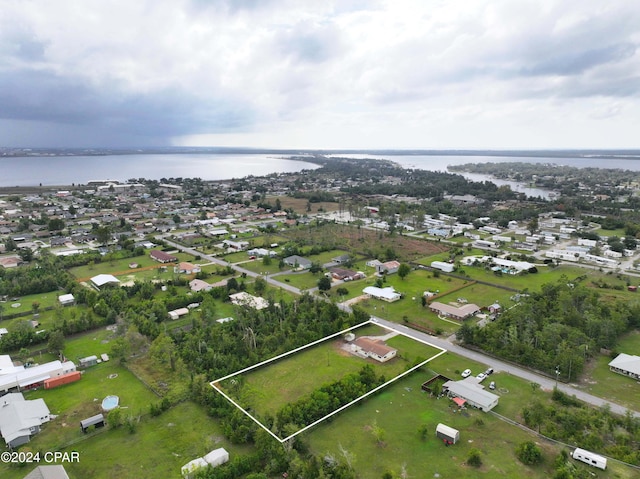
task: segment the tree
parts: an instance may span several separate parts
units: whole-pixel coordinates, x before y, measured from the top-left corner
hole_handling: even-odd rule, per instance
[[[106,245],[110,239],[111,237],[111,233],[108,227],[99,227],[95,229],[96,240],[97,240],[99,244]]]
[[[18,255],[20,256],[21,260],[25,262],[29,262],[33,260],[34,256],[34,255],[33,251],[29,248],[20,248],[18,251]]]
[[[534,442],[530,441],[525,441],[519,445],[516,449],[516,455],[521,462],[526,465],[534,465],[540,463],[542,460],[542,455],[541,450]]]
[[[267,283],[265,279],[261,277],[257,277],[254,282],[254,292],[258,295],[262,295],[266,289],[267,285]]]
[[[310,265],[309,271],[313,274],[315,274],[322,271],[322,266],[317,262],[312,262],[311,267]]]
[[[270,255],[268,254],[264,256],[262,260],[262,264],[265,266],[270,266],[272,263],[272,259]]]
[[[64,229],[65,225],[64,221],[61,219],[50,219],[48,222],[48,230],[51,231],[60,231]]]
[[[65,343],[65,338],[63,333],[59,330],[55,330],[50,333],[49,338],[47,345],[48,351],[57,356],[61,354],[64,349]]]
[[[318,289],[323,292],[329,291],[331,288],[331,279],[325,276],[322,276],[318,281]]]
[[[398,275],[403,281],[407,275],[411,272],[411,268],[408,264],[404,263],[401,263],[398,269]]]

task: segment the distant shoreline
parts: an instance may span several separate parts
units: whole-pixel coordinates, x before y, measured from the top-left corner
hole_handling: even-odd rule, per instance
[[[467,156],[537,158],[543,157],[554,158],[612,159],[621,160],[640,160],[640,149],[542,149],[528,150],[516,149],[512,150],[450,149],[379,149],[375,150],[365,149],[345,149],[341,150],[327,149],[314,150],[310,149],[261,149],[234,147],[184,147],[112,149],[108,148],[18,148],[0,147],[0,158],[32,158],[55,157],[94,156],[98,157],[129,155],[149,155],[156,154],[171,155],[194,154],[244,154],[285,155],[293,157],[287,159],[304,161],[299,157],[319,155],[350,155],[399,156]]]

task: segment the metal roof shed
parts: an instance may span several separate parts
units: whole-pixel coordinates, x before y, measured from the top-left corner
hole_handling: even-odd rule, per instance
[[[83,420],[81,420],[81,428],[84,433],[86,433],[88,428],[91,426],[99,427],[103,427],[105,424],[105,420],[103,414],[99,414]]]
[[[454,444],[458,441],[460,436],[459,431],[444,424],[439,423],[436,428],[436,436],[440,439],[449,443]]]

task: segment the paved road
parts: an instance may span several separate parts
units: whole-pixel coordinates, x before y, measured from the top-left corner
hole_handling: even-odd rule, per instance
[[[540,384],[543,389],[550,390],[556,385],[556,381],[547,377],[509,363],[504,362],[479,352],[464,348],[456,344],[449,339],[443,339],[409,328],[404,325],[391,322],[378,317],[371,316],[373,320],[381,324],[398,330],[410,337],[430,343],[463,357],[491,366],[497,371],[502,371],[519,377],[528,381]],[[563,383],[557,383],[558,389],[596,407],[608,406],[612,412],[622,415],[626,414],[628,409],[605,399],[592,395]],[[180,250],[222,266],[230,266],[236,271],[251,277],[262,276],[257,273],[227,262],[216,257],[204,254],[192,248],[186,247],[177,243],[164,239],[167,244]],[[270,285],[281,288],[296,294],[301,294],[300,289],[285,283],[279,282],[266,275],[266,280]],[[338,304],[339,308],[347,312],[353,311],[349,306]],[[629,410],[636,417],[640,417],[640,412]]]

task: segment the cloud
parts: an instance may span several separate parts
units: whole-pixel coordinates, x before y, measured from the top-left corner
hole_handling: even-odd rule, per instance
[[[81,138],[160,144],[194,138],[225,139],[258,147],[263,142],[313,142],[314,135],[334,148],[350,134],[361,141],[384,141],[387,146],[430,146],[437,141],[421,132],[436,129],[441,137],[457,137],[442,130],[444,124],[468,144],[488,140],[500,147],[499,127],[515,121],[538,132],[541,112],[607,111],[588,117],[603,123],[620,114],[632,125],[639,123],[634,110],[639,94],[640,5],[630,2],[587,0],[479,0],[460,6],[449,1],[312,1],[158,0],[86,2],[36,0],[32,2],[6,2],[0,10],[0,118],[13,123],[12,136],[0,130],[0,143],[9,144],[14,137],[28,138],[28,125],[55,125],[72,142],[74,126]],[[617,108],[578,109],[578,103],[604,99],[618,100]],[[542,135],[528,135],[523,126],[516,140],[533,147]],[[493,133],[478,122],[494,123]]]

